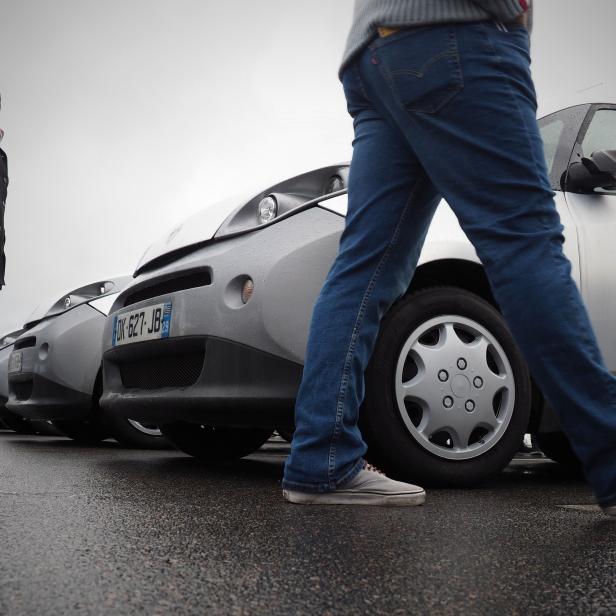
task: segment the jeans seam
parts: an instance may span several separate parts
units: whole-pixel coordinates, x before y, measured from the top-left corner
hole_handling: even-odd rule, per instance
[[[358,84],[359,87],[362,94],[367,101],[369,101],[370,100],[363,83],[359,69],[358,63],[356,62],[354,63],[353,64],[352,69],[355,73]]]
[[[336,443],[340,434],[340,425],[343,415],[343,410],[349,378],[350,368],[359,335],[359,329],[362,323],[367,305],[381,272],[397,242],[402,224],[406,218],[407,212],[424,180],[420,176],[415,184],[403,209],[393,234],[369,282],[363,297],[355,322],[346,356],[338,395],[334,428],[330,442],[330,447],[328,457],[328,481],[333,485],[331,474],[335,467]]]
[[[491,37],[492,33],[489,27],[484,25],[484,29],[485,39],[488,47],[493,55],[493,59],[497,65],[502,62],[502,58],[497,50]]]

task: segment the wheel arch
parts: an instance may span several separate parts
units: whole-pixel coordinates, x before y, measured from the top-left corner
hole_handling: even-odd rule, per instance
[[[481,263],[459,258],[447,258],[434,260],[420,264],[416,270],[408,290],[407,294],[430,287],[439,286],[453,286],[465,289],[478,295],[498,309],[498,305],[494,297],[485,271]]]

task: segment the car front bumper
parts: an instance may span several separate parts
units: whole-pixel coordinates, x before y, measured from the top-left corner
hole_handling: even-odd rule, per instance
[[[41,322],[21,336],[16,342],[10,356],[8,370],[8,400],[6,406],[11,412],[28,419],[57,420],[84,420],[91,411],[93,402],[92,396],[97,375],[100,369],[101,353],[100,346],[104,316],[88,305],[81,305],[63,314]]]
[[[104,393],[100,403],[106,409],[137,421],[160,424],[173,421],[206,422],[210,425],[269,426],[292,425],[295,398],[302,374],[301,365],[235,342],[207,336],[189,336],[187,337],[145,342],[116,348],[106,353],[104,363]]]

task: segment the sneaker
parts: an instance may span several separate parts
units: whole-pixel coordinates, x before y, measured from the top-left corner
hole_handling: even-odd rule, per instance
[[[332,491],[321,493],[307,493],[285,489],[282,494],[287,501],[297,504],[360,505],[393,506],[411,506],[420,505],[425,502],[425,492],[421,487],[407,483],[392,480],[372,467],[366,466],[349,482],[342,487]]]

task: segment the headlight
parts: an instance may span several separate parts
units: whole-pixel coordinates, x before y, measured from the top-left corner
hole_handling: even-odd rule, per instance
[[[117,277],[119,278],[105,280],[89,284],[74,290],[61,296],[60,299],[42,302],[28,318],[28,319],[23,327],[30,328],[42,320],[59,315],[78,306],[99,298],[104,297],[111,293],[119,293],[128,283],[132,279],[129,277]]]
[[[337,192],[345,188],[344,180],[339,175],[335,175],[330,177],[326,186],[325,194],[330,194],[334,192]]]
[[[217,239],[259,229],[277,223],[290,215],[319,204],[321,200],[331,195],[335,196],[342,193],[346,188],[348,172],[348,165],[340,164],[325,167],[308,172],[283,181],[269,187],[258,193],[230,213],[220,226],[212,239]]]
[[[5,336],[0,337],[0,349],[6,348],[8,346],[12,345],[21,334],[24,333],[25,329],[20,329],[5,335]]]
[[[257,215],[257,221],[259,225],[265,224],[275,219],[278,212],[278,204],[276,198],[271,195],[261,200],[258,206]]]

